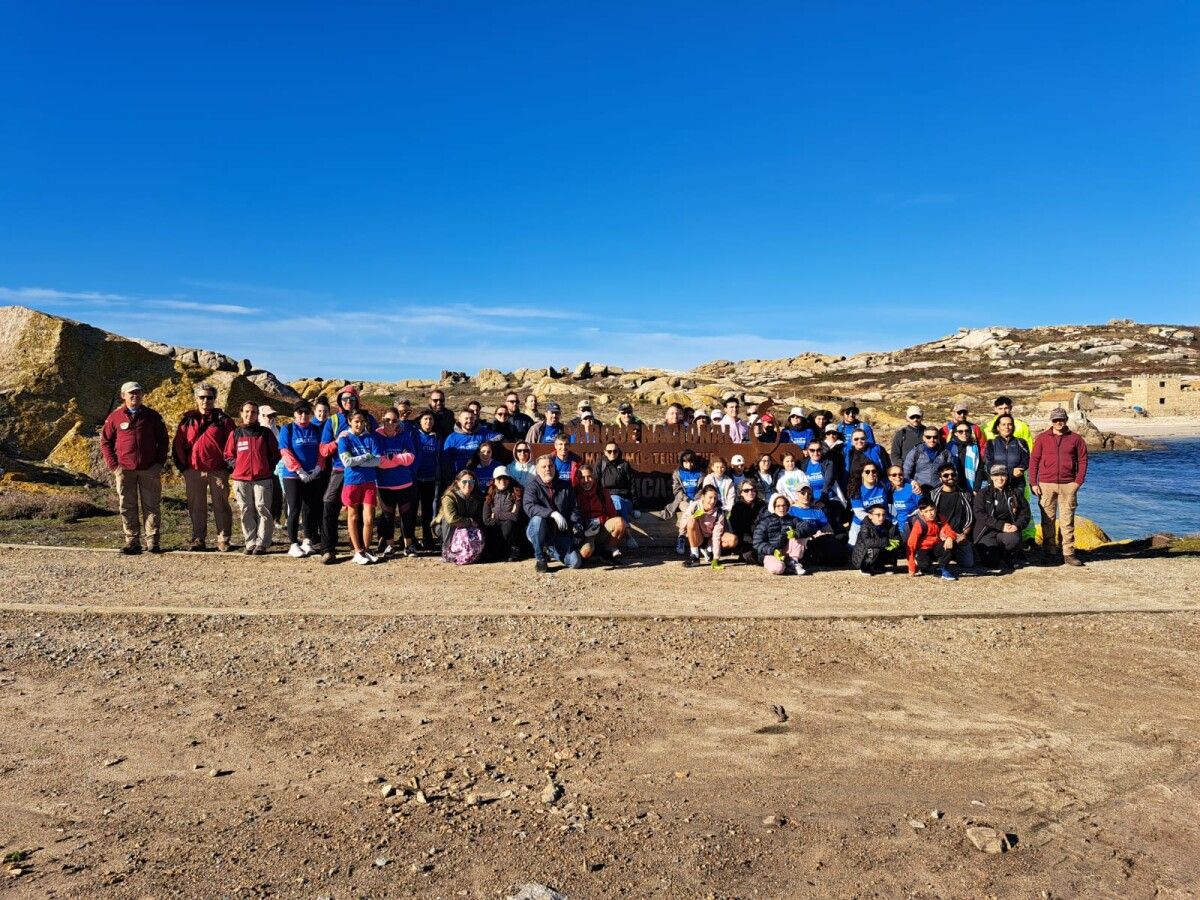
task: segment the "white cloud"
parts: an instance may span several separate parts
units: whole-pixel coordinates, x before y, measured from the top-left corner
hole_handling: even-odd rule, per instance
[[[199,311],[209,313],[236,315],[252,315],[260,313],[260,309],[241,305],[212,303],[197,301],[175,300],[147,300],[148,305],[162,308],[189,311]]]
[[[0,299],[21,303],[92,303],[101,305],[127,301],[132,298],[124,295],[91,291],[65,291],[47,288],[27,287],[15,289],[0,286]]]

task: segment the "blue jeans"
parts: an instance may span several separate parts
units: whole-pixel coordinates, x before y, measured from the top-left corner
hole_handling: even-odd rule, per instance
[[[615,495],[611,495],[612,502],[620,517],[628,524],[633,511],[633,505],[631,500],[621,497]]]
[[[569,568],[575,569],[582,566],[583,560],[575,550],[570,535],[560,532],[553,520],[542,516],[535,516],[530,519],[525,533],[533,549],[535,560],[546,559],[548,554],[550,558],[560,562]]]

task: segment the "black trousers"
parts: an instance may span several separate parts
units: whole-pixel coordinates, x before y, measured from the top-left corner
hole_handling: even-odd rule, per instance
[[[432,521],[437,511],[438,480],[417,480],[415,483],[420,522],[422,530],[422,537],[425,542],[431,542],[435,537],[432,525]]]
[[[288,543],[298,543],[298,536],[302,517],[305,538],[315,545],[319,544],[323,501],[324,487],[319,480],[304,482],[299,478],[284,478],[283,483],[288,506],[287,527]]]
[[[406,543],[414,541],[417,510],[416,488],[411,487],[396,489],[382,489],[378,491],[382,510],[378,525],[379,540],[386,544],[393,543],[396,532],[396,522],[399,517],[403,537]]]
[[[528,544],[525,534],[527,522],[523,520],[500,520],[485,528],[486,541],[486,553],[489,558],[495,560],[506,560],[513,550],[523,553]]]
[[[1011,562],[1013,556],[1022,546],[1022,533],[1018,532],[989,532],[978,539],[976,546],[980,549],[980,554],[988,564],[998,560],[1004,562]]]
[[[953,555],[953,549],[948,549],[941,542],[932,550],[919,549],[915,550],[915,559],[919,570],[925,571],[933,567],[944,568],[948,566]]]
[[[338,540],[339,520],[342,507],[341,494],[344,478],[344,470],[335,470],[330,473],[329,479],[323,494],[323,517],[321,528],[322,548],[324,552],[336,552]]]

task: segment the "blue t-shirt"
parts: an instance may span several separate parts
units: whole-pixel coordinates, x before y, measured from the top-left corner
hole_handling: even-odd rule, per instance
[[[322,427],[311,423],[305,427],[295,423],[290,423],[280,428],[279,439],[279,448],[281,452],[286,451],[291,453],[304,470],[310,471],[318,466],[320,461],[319,449],[321,443]],[[283,478],[297,478],[298,474],[285,467],[282,473]]]
[[[830,524],[827,516],[824,510],[810,507],[808,508],[794,506],[790,508],[790,514],[800,520],[813,523],[814,527],[814,531],[831,530]]]
[[[360,456],[367,453],[372,453],[377,457],[381,455],[380,448],[375,436],[371,434],[360,435],[350,434],[338,439],[338,454],[348,453],[352,456]],[[377,484],[377,466],[346,466],[343,483],[347,485],[368,484]]]
[[[906,534],[910,518],[916,511],[920,498],[913,490],[911,483],[906,482],[902,488],[892,490],[890,495],[889,510],[892,519],[896,524],[902,535]]]
[[[703,479],[703,473],[696,469],[690,470],[681,468],[676,471],[681,482],[686,496],[689,501],[695,500],[698,491]]]
[[[829,486],[826,483],[824,470],[820,462],[815,462],[810,460],[806,463],[804,471],[809,480],[812,491],[814,503],[825,499],[826,491]]]
[[[860,524],[864,521],[867,508],[878,505],[888,508],[887,488],[882,484],[878,482],[874,488],[870,488],[863,484],[851,502],[854,522]]]

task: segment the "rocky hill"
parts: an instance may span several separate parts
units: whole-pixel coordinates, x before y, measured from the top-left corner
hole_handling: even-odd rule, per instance
[[[601,419],[613,420],[619,402],[632,401],[643,420],[661,421],[663,407],[675,401],[696,408],[714,408],[732,394],[751,407],[769,400],[778,404],[834,407],[852,398],[884,433],[900,422],[909,402],[923,403],[930,418],[938,419],[959,399],[984,412],[999,392],[1013,396],[1022,415],[1034,419],[1080,395],[1083,409],[1123,410],[1129,375],[1141,372],[1167,372],[1200,377],[1200,348],[1194,327],[1114,321],[1097,326],[1062,325],[1025,329],[998,327],[966,330],[913,347],[844,357],[814,354],[772,360],[712,361],[687,372],[648,368],[629,369],[591,362],[502,371],[442,372],[440,379],[356,383],[375,405],[406,395],[418,406],[432,386],[444,387],[453,406],[475,397],[493,407],[509,388],[560,401],[571,410],[584,396],[591,399]],[[95,435],[106,414],[118,401],[119,384],[132,378],[148,387],[148,402],[163,413],[171,427],[192,403],[192,386],[204,380],[218,385],[222,406],[231,411],[247,399],[288,405],[300,396],[331,395],[347,378],[306,378],[285,385],[272,373],[214,351],[166,345],[112,334],[82,323],[20,307],[0,307],[0,453],[98,475]],[[1114,445],[1099,433],[1089,436],[1097,447]]]

